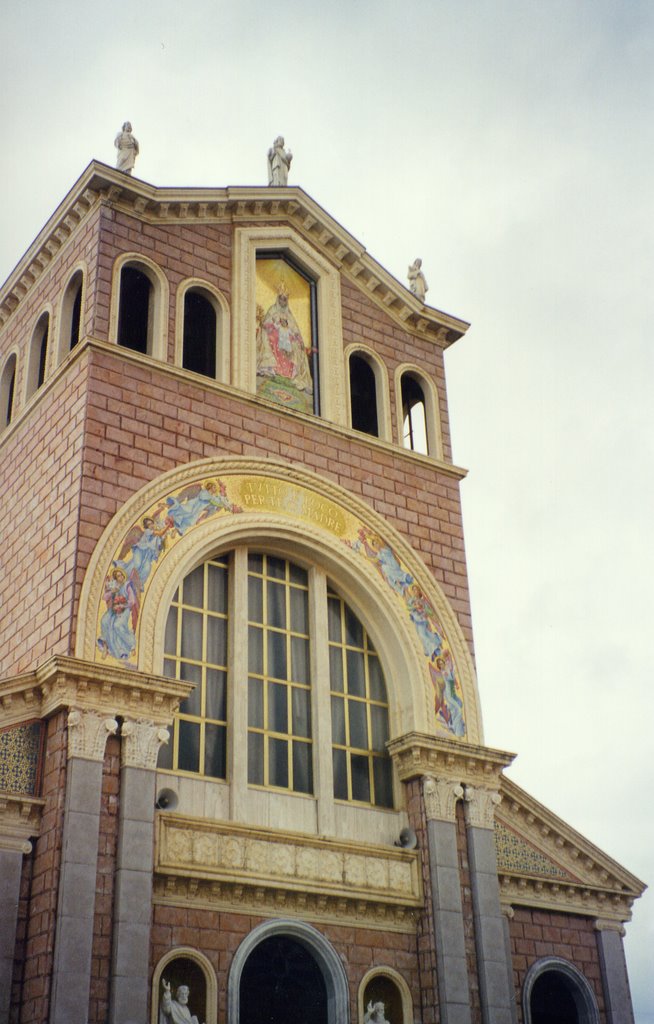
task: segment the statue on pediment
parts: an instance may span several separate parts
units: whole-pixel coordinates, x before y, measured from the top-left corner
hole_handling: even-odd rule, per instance
[[[409,286],[411,291],[421,302],[425,301],[426,294],[428,287],[424,274],[421,269],[422,265],[422,258],[416,258],[413,263],[409,266],[408,271]]]
[[[284,137],[280,136],[275,139],[273,146],[268,150],[268,183],[272,186],[286,186],[288,183],[288,175],[292,158],[292,154],[290,150],[284,150],[285,142]]]
[[[114,141],[114,144],[118,152],[116,165],[117,169],[127,174],[131,174],[135,164],[136,157],[139,153],[139,146],[138,142],[132,133],[132,124],[128,121],[122,125],[122,129],[117,135]]]

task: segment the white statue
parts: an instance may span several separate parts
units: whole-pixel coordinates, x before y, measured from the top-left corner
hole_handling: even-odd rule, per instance
[[[176,989],[175,1000],[171,995],[171,987],[169,982],[162,978],[163,990],[160,1003],[159,1016],[159,1024],[199,1024],[196,1016],[191,1014],[188,1005],[190,991],[188,985],[181,985]]]
[[[275,139],[273,146],[268,150],[268,184],[274,186],[286,186],[288,183],[288,175],[292,158],[292,154],[290,150],[286,151],[284,148],[284,138],[280,136]]]
[[[137,140],[132,134],[132,126],[130,122],[125,122],[122,126],[121,132],[119,132],[114,141],[114,145],[118,151],[116,165],[117,169],[127,174],[131,174],[135,164],[136,157],[139,153],[139,145]]]
[[[422,263],[422,259],[416,258],[413,263],[409,266],[408,270],[409,286],[412,293],[422,302],[424,302],[428,286],[424,275],[421,269]]]
[[[381,1001],[374,1003],[371,1000],[368,1004],[367,1011],[364,1017],[364,1024],[390,1024],[385,1017],[385,1005]]]

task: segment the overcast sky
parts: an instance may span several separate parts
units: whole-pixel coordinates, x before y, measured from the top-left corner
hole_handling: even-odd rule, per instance
[[[266,150],[280,132],[295,154],[289,183],[301,185],[402,281],[413,258],[422,256],[431,305],[472,321],[471,330],[446,356],[456,462],[471,471],[462,488],[480,687],[487,744],[519,753],[510,776],[643,880],[654,883],[652,642],[653,354],[654,288],[651,281],[654,72],[654,3],[635,0],[358,0],[114,1],[109,5],[43,0],[15,0],[4,9],[0,93],[5,99],[0,168],[0,281],[4,279],[91,158],[114,164],[113,137],[128,118],[142,147],[135,174],[159,186],[265,184]],[[654,898],[648,893],[636,906],[626,943],[638,1024],[654,1023],[651,959],[654,946]]]

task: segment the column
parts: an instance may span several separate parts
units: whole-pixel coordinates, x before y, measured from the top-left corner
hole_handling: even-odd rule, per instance
[[[457,842],[456,817],[456,801],[463,796],[463,788],[453,780],[424,777],[423,782],[423,793],[426,812],[438,988],[442,1024],[471,1024],[471,1011]]]
[[[30,854],[32,849],[30,837],[39,834],[41,808],[43,801],[34,798],[8,794],[0,794],[0,1024],[8,1024],[9,1018],[16,940],[23,857]]]
[[[607,1019],[608,1024],[635,1024],[623,944],[624,929],[621,922],[597,919],[595,923],[597,935],[600,964]]]
[[[90,710],[72,710],[68,716],[68,754],[61,863],[55,939],[50,1024],[86,1024],[88,1016],[96,885],[103,760],[107,737],[117,731],[117,723],[114,719]]]
[[[148,980],[152,907],[152,887],[157,755],[161,744],[170,740],[166,729],[150,720],[124,720],[121,730],[121,778],[113,937],[110,1011],[110,1024],[141,1024],[148,1019]]]
[[[508,963],[504,926],[500,902],[494,834],[494,811],[501,798],[496,791],[465,786],[465,808],[476,945],[483,1024],[513,1024],[515,999],[513,989],[509,984],[510,960]]]
[[[512,945],[510,931],[510,922],[514,916],[514,911],[511,905],[502,903],[501,908],[503,925],[505,952],[509,991],[512,995],[512,998],[510,1007],[512,1024],[518,1024],[518,1014],[513,973],[512,956]]]

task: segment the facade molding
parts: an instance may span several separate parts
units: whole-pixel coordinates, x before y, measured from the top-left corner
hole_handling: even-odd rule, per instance
[[[0,850],[8,850],[29,854],[32,848],[31,839],[39,835],[41,827],[41,815],[45,803],[43,799],[0,792]]]
[[[453,740],[417,732],[409,732],[390,741],[388,748],[401,781],[406,782],[417,777],[428,776],[461,784],[498,785],[503,769],[513,763],[514,754],[473,743]]]

